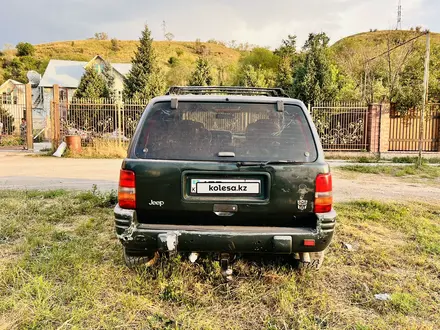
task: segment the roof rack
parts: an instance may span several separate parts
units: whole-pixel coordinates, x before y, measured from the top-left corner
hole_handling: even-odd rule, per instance
[[[248,87],[216,86],[172,86],[165,95],[179,95],[190,94],[205,95],[209,94],[232,95],[260,96],[277,97],[290,97],[280,88],[260,88]]]

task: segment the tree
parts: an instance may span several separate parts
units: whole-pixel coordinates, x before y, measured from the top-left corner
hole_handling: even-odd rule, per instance
[[[108,97],[113,98],[116,96],[115,85],[115,77],[113,72],[113,68],[110,63],[106,61],[104,64],[104,69],[103,67],[102,75],[105,81],[106,89],[107,91],[104,93],[108,95]]]
[[[273,72],[259,68],[260,69],[256,69],[251,65],[243,65],[239,71],[238,76],[238,85],[246,87],[263,87],[265,88],[273,85]]]
[[[13,79],[24,83],[28,83],[27,72],[33,70],[34,70],[40,73],[44,72],[48,64],[48,60],[39,60],[34,57],[30,56],[24,56],[20,57],[15,57],[10,60],[4,58],[2,66],[4,70],[3,78],[8,79]]]
[[[164,74],[156,66],[148,77],[147,76],[146,84],[143,88],[137,91],[133,94],[133,99],[144,100],[149,100],[155,97],[164,93],[166,88],[166,78]]]
[[[296,38],[298,38],[294,35],[288,35],[288,38],[282,40],[282,44],[279,48],[275,50],[274,54],[277,55],[282,58],[287,58],[285,57],[292,58],[296,53]]]
[[[267,69],[276,70],[279,62],[279,57],[272,52],[268,49],[259,47],[260,48],[255,48],[246,56],[239,61],[244,65],[251,65],[255,68]]]
[[[212,85],[213,81],[213,78],[210,66],[208,60],[203,58],[199,58],[196,63],[196,68],[192,75],[191,79],[189,83],[193,86],[208,86]]]
[[[120,49],[118,41],[116,38],[112,38],[111,41],[111,47],[112,51],[116,52]]]
[[[99,32],[94,34],[94,38],[97,40],[108,40],[109,37],[107,33],[105,32]]]
[[[399,74],[398,82],[393,87],[393,92],[391,102],[396,103],[396,110],[404,113],[411,109],[421,109],[422,105],[423,95],[424,67],[424,61],[422,60],[424,56],[424,49],[420,47],[416,49],[416,54],[407,61]],[[432,89],[431,93],[435,91]]]
[[[276,76],[276,86],[281,88],[288,93],[291,89],[293,84],[293,74],[292,63],[291,59],[287,57],[283,57],[280,61],[278,68],[278,70]]]
[[[132,67],[124,82],[124,98],[134,98],[134,97],[148,100],[162,93],[165,89],[165,78],[157,66],[156,55],[152,45],[153,40],[151,36],[151,32],[146,24],[140,40],[140,42],[135,55],[132,60]]]
[[[17,56],[21,57],[22,56],[33,56],[35,52],[35,49],[33,45],[29,43],[25,42],[21,42],[16,45],[17,52]]]
[[[100,75],[93,67],[88,67],[90,68],[86,68],[85,72],[81,79],[79,86],[75,93],[75,97],[80,98],[88,98],[90,99],[105,98],[109,97],[109,91],[106,85],[106,81],[104,75]]]
[[[288,38],[282,40],[282,44],[279,48],[275,50],[274,54],[276,54],[280,59],[278,64],[278,68],[276,76],[276,83],[277,87],[281,87],[288,93],[290,93],[292,88],[293,82],[293,69],[297,62],[298,62],[298,58],[296,50],[296,36],[292,35],[288,35]]]
[[[297,69],[294,76],[293,93],[295,97],[300,99],[305,103],[328,101],[335,98],[337,91],[337,87],[334,73],[333,75],[334,65],[331,63],[328,48],[329,39],[325,33],[315,34],[311,33],[303,48],[305,55],[305,59],[304,64]]]
[[[195,43],[194,50],[197,55],[204,56],[208,55],[209,51],[209,49],[202,43],[200,39],[196,39]]]

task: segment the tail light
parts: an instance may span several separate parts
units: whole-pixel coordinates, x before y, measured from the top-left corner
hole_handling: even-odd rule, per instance
[[[315,200],[314,213],[326,213],[331,211],[333,202],[332,191],[332,177],[330,173],[325,174],[319,174],[316,178]]]
[[[118,192],[118,202],[120,207],[126,209],[136,209],[136,191],[135,172],[128,170],[120,170],[120,176]]]

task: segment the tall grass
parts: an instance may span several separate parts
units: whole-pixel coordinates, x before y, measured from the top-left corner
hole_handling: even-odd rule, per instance
[[[116,140],[100,139],[96,139],[90,144],[84,146],[80,152],[76,152],[72,150],[67,151],[64,156],[71,158],[114,158],[118,159],[125,158],[127,155],[128,142],[120,142]]]

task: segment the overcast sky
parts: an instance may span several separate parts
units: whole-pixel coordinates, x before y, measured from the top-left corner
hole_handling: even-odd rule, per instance
[[[166,20],[167,30],[175,35],[175,40],[193,41],[199,37],[203,42],[212,38],[225,41],[235,40],[274,48],[289,34],[297,34],[299,44],[302,45],[309,32],[326,32],[333,42],[342,37],[372,29],[386,29],[395,28],[396,22],[398,0],[216,0],[82,0],[2,0],[1,10],[3,14],[1,19],[0,46],[7,44],[15,45],[20,41],[27,41],[35,44],[63,40],[73,40],[91,38],[95,32],[107,32],[109,36],[121,39],[138,39],[144,24],[148,24],[156,40],[163,40],[162,22]],[[434,32],[440,32],[440,21],[438,17],[440,6],[440,0],[402,0],[403,8],[403,28],[420,25]]]

